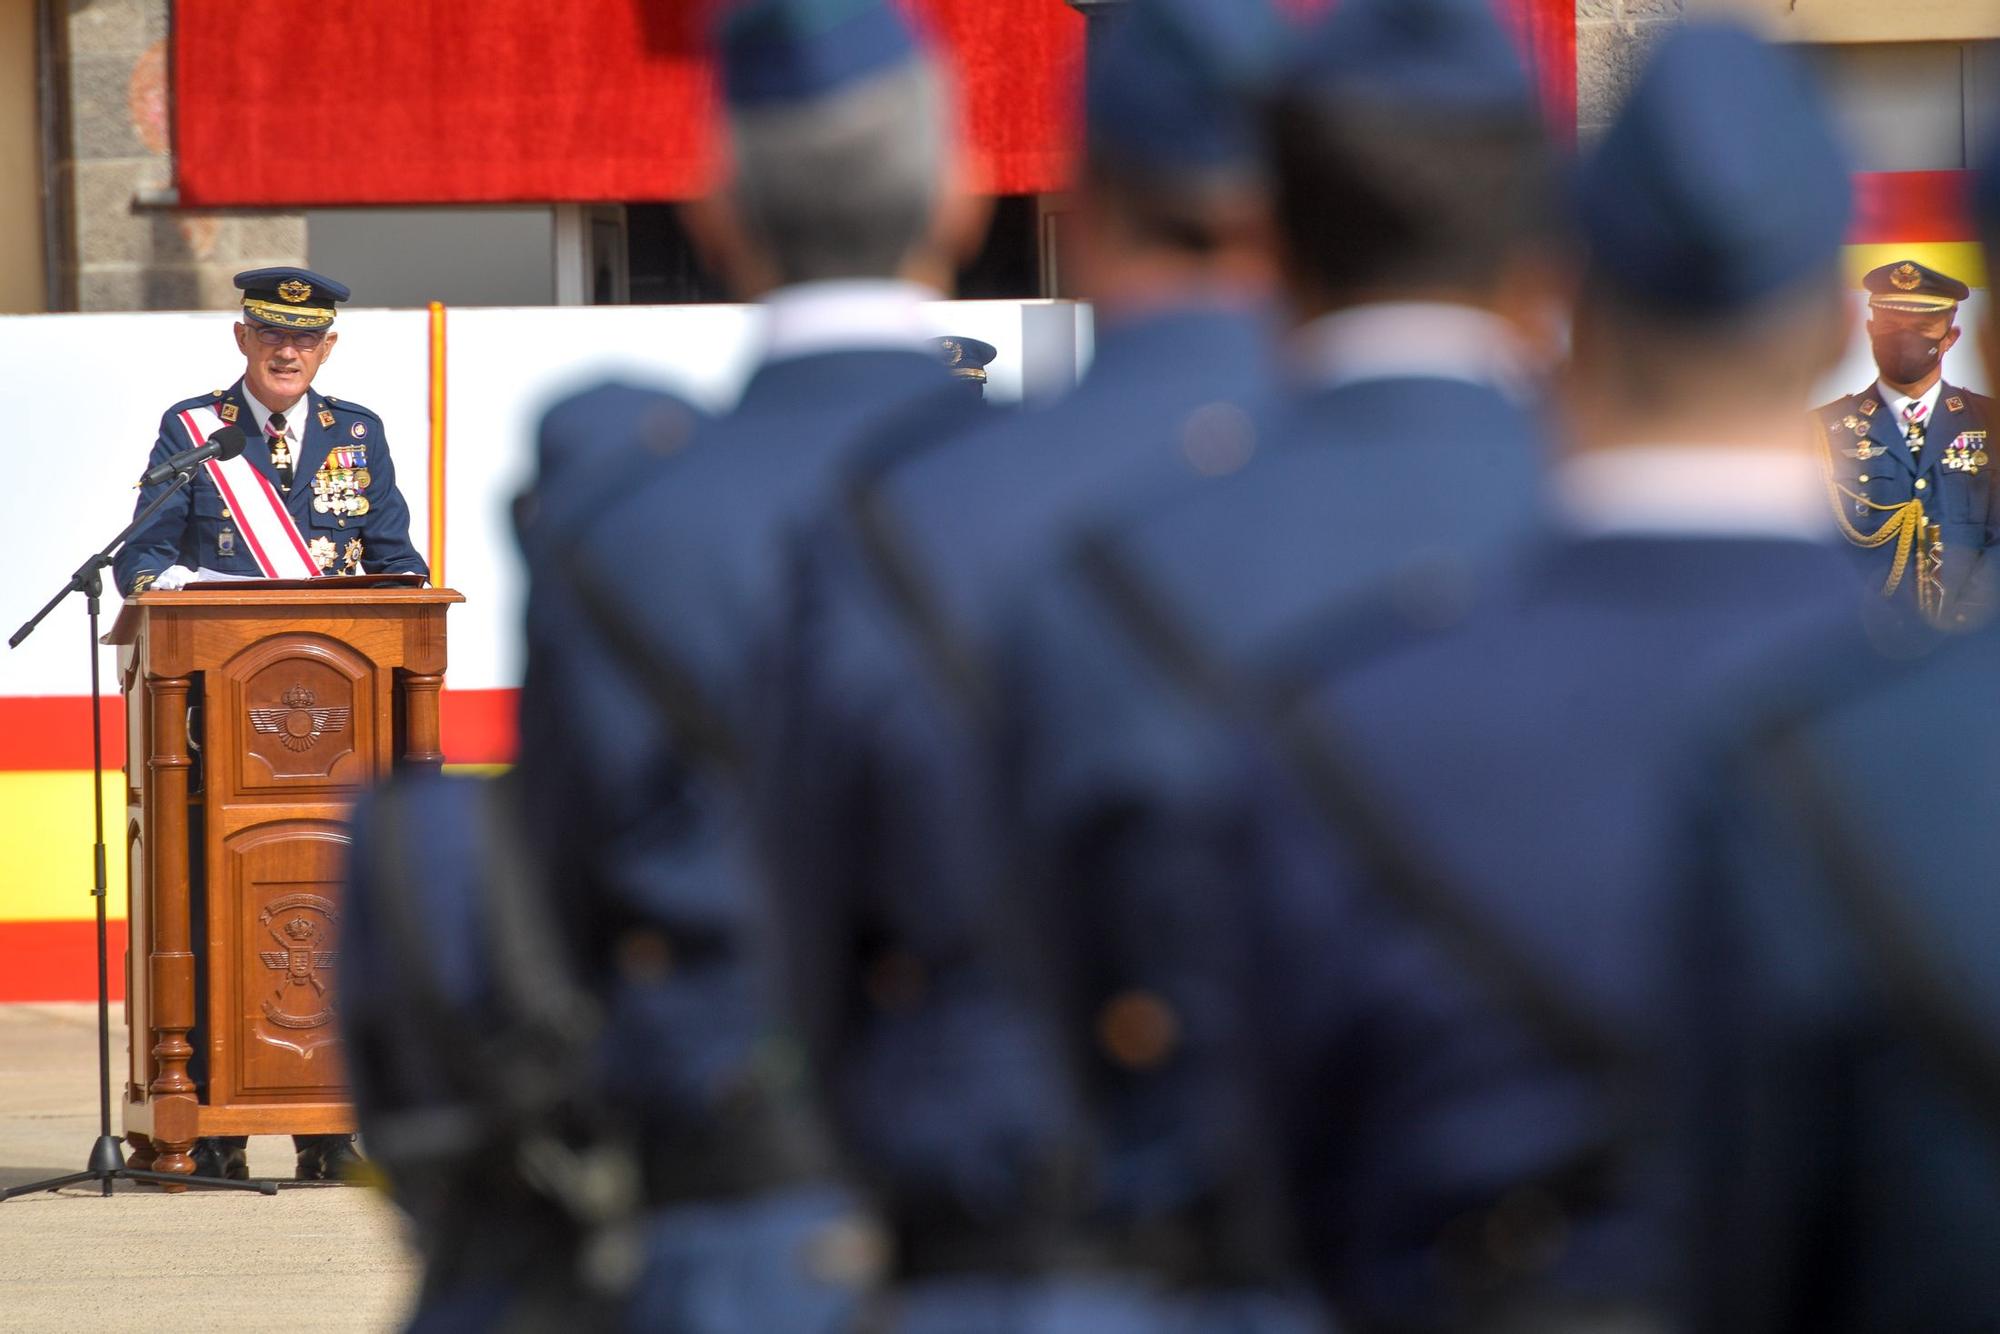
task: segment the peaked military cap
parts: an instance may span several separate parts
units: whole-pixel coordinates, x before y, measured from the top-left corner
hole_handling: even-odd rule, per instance
[[[1266,0],[1131,0],[1105,20],[1103,32],[1093,36],[1085,78],[1085,129],[1093,155],[1163,172],[1228,170],[1259,167],[1262,157],[1259,114],[1276,72],[1286,29]]]
[[[1314,28],[1289,72],[1290,81],[1303,91],[1454,114],[1535,110],[1534,90],[1517,45],[1501,23],[1489,0],[1343,0]]]
[[[1867,273],[1863,279],[1863,286],[1870,294],[1868,303],[1871,308],[1919,313],[1933,313],[1949,310],[1969,297],[1970,289],[1965,283],[1907,258],[1883,265]]]
[[[933,339],[932,344],[947,367],[953,377],[983,384],[987,378],[986,368],[998,355],[995,346],[981,340],[953,335]]]
[[[348,300],[351,294],[347,286],[309,270],[288,265],[239,272],[232,281],[243,293],[243,307],[246,319],[261,324],[300,329],[324,328],[334,322],[336,304]]]
[[[726,12],[719,30],[719,61],[725,98],[732,108],[745,109],[776,104],[808,102],[885,73],[914,60],[919,52],[912,33],[893,7],[883,0],[744,0]]]
[[[1606,281],[1643,308],[1686,316],[1718,316],[1744,310],[1816,274],[1835,269],[1853,208],[1849,166],[1824,105],[1798,58],[1727,22],[1689,23],[1662,43],[1615,122],[1581,167],[1577,198],[1594,280]]]

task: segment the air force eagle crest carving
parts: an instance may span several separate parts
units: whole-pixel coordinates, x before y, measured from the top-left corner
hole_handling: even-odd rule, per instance
[[[248,712],[254,731],[276,737],[289,751],[302,752],[311,748],[327,733],[346,727],[351,711],[348,707],[314,708],[315,694],[301,684],[294,684],[282,697],[284,707],[250,708]]]
[[[335,1017],[328,983],[320,975],[337,964],[339,951],[326,948],[337,911],[332,901],[315,894],[293,894],[273,901],[258,917],[279,948],[259,951],[258,957],[268,969],[280,974],[274,994],[262,1003],[262,1012],[270,1023],[288,1029],[321,1028]]]

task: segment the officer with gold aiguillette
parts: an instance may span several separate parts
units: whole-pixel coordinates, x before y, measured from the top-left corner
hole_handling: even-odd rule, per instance
[[[1817,409],[1830,493],[1841,530],[1850,542],[1872,553],[1868,564],[1881,573],[1884,596],[1900,596],[1909,587],[1924,615],[1947,624],[1965,624],[1987,598],[1967,587],[1982,552],[1994,543],[1996,520],[1988,438],[1994,401],[1943,381],[1943,359],[1959,338],[1957,306],[1970,295],[1967,284],[1912,260],[1901,260],[1873,269],[1862,280],[1869,295],[1868,331],[1880,378],[1874,385]]]

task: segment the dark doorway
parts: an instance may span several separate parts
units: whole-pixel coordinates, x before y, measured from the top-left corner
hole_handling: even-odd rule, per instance
[[[626,243],[628,252],[629,300],[636,304],[674,304],[720,302],[733,299],[720,280],[700,262],[672,204],[634,204],[626,206]],[[955,296],[964,299],[1033,299],[1041,297],[1038,196],[1016,195],[996,198],[992,220],[981,251],[958,274]]]

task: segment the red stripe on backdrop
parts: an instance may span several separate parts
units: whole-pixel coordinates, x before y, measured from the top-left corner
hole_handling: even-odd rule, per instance
[[[95,920],[69,921],[0,921],[0,1003],[73,1001],[95,997]],[[127,924],[123,920],[107,922],[109,1000],[120,1003],[124,996],[124,957],[128,939]]]
[[[90,768],[90,710],[88,697],[0,697],[0,771],[84,770]],[[448,763],[510,763],[515,755],[518,691],[510,689],[456,690],[444,690],[440,707],[444,749]],[[103,701],[104,761],[107,769],[116,769],[125,762],[125,738],[122,700],[113,698]]]
[[[1855,176],[1856,218],[1848,240],[1853,244],[1938,241],[1966,241],[1976,239],[1969,209],[1971,174],[1965,170],[1893,173],[1862,173]]]
[[[519,690],[446,690],[441,694],[440,715],[444,750],[447,763],[484,764],[512,763],[516,755]]]
[[[78,697],[0,697],[0,771],[89,769],[91,763],[90,698]],[[114,697],[102,701],[103,752],[107,770],[123,766],[125,753],[124,713],[122,700]]]
[[[254,5],[235,0],[178,0],[173,31],[175,146],[178,193],[187,206],[672,200],[700,194],[713,178],[717,152],[714,78],[703,46],[716,0],[611,0],[566,6],[541,0],[374,0],[320,7]],[[976,178],[998,194],[1058,189],[1067,166],[1084,24],[1061,0],[907,0],[934,30],[959,85]],[[275,116],[268,109],[297,102],[302,68],[311,70],[311,116]],[[245,50],[311,54],[300,59],[242,60]]]

